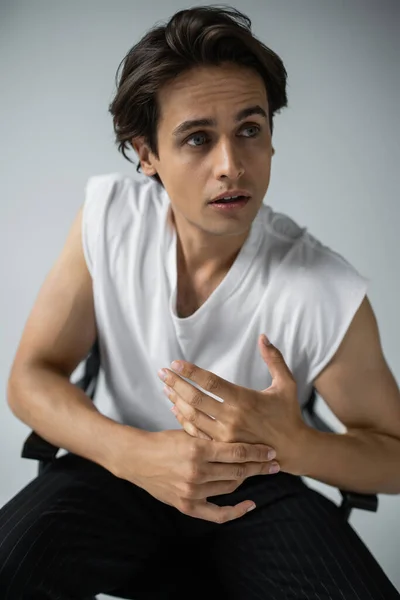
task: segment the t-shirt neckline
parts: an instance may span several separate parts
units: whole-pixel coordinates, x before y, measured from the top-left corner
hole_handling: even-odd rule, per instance
[[[251,225],[249,233],[239,252],[230,268],[222,280],[202,305],[191,315],[187,317],[179,317],[176,312],[177,290],[177,235],[176,230],[169,222],[168,217],[170,204],[167,196],[167,200],[163,217],[164,221],[164,239],[162,244],[167,276],[169,280],[169,286],[170,291],[169,306],[171,317],[179,324],[193,323],[209,313],[215,306],[224,303],[235,290],[240,283],[243,277],[252,263],[262,239],[261,232],[262,232],[260,210],[257,214]]]

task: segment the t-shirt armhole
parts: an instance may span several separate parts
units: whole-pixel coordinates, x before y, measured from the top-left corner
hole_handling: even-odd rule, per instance
[[[320,339],[319,351],[310,365],[307,381],[307,384],[311,385],[332,359],[338,350],[348,330],[355,315],[367,293],[367,289],[370,281],[360,275],[358,281],[354,283],[354,288],[350,294],[343,298],[343,302],[337,308],[338,315],[336,320],[338,324],[334,333],[325,343]]]

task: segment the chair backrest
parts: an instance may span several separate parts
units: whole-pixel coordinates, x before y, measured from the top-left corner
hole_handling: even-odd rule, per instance
[[[96,392],[100,370],[100,352],[98,339],[96,340],[85,360],[84,367],[84,375],[77,381],[73,383],[81,389],[93,400]]]

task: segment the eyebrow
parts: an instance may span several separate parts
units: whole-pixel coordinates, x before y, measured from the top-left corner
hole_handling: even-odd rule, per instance
[[[202,118],[202,119],[187,120],[183,122],[174,129],[173,134],[176,138],[177,137],[196,127],[209,127],[216,126],[216,121],[213,119]],[[259,115],[267,119],[268,117],[266,111],[262,107],[258,105],[254,105],[243,109],[238,112],[235,117],[235,122],[239,122],[250,116],[255,115]]]

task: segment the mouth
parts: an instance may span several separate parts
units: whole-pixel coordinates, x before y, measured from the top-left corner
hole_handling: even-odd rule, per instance
[[[250,199],[250,195],[247,190],[239,189],[228,191],[221,194],[208,203],[211,206],[216,207],[220,207],[231,208],[244,206]]]
[[[208,205],[212,208],[217,209],[223,211],[235,210],[240,209],[247,205],[251,198],[250,196],[239,195],[234,197],[226,198],[222,198],[212,201]]]
[[[243,188],[232,189],[228,190],[228,189],[213,198],[210,202],[211,203],[222,201],[229,201],[234,200],[238,198],[247,198],[251,195],[249,191]]]

